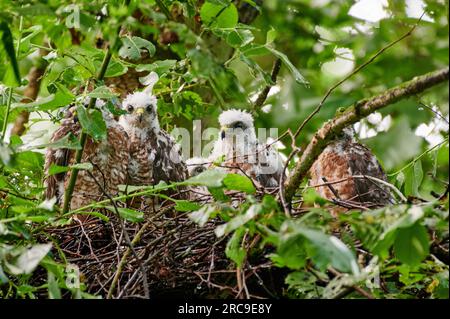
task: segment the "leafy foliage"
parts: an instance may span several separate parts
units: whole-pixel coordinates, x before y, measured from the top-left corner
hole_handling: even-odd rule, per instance
[[[308,0],[234,1],[224,0],[188,1],[131,1],[125,6],[119,1],[31,1],[1,1],[0,9],[0,124],[9,128],[24,111],[32,114],[24,136],[2,136],[0,150],[0,298],[96,298],[87,292],[85,284],[46,229],[70,224],[74,215],[89,215],[106,223],[110,222],[109,214],[117,214],[125,221],[138,225],[149,218],[141,211],[111,204],[109,199],[63,215],[53,201],[43,200],[43,152],[47,147],[80,150],[79,140],[70,134],[55,143],[47,142],[52,125],[59,124],[68,106],[80,97],[100,98],[107,101],[107,107],[115,117],[121,113],[116,107],[118,96],[143,86],[149,73],[156,72],[161,79],[153,90],[159,98],[158,110],[161,126],[169,130],[180,126],[192,131],[192,120],[201,119],[204,126],[217,126],[217,116],[224,108],[235,107],[256,111],[256,127],[275,127],[281,132],[294,131],[314,109],[330,87],[379,50],[409,30],[418,21],[408,13],[406,1],[388,1],[385,16],[375,23],[350,15],[354,1],[325,1],[325,6]],[[186,214],[202,228],[210,221],[217,221],[215,235],[226,240],[225,254],[236,268],[245,270],[253,258],[267,259],[271,266],[286,271],[284,296],[292,298],[361,298],[359,292],[348,288],[357,286],[376,298],[448,298],[448,161],[448,88],[441,86],[413,98],[401,101],[360,122],[356,127],[361,139],[379,158],[388,174],[390,183],[408,198],[407,202],[376,210],[352,210],[334,219],[329,212],[331,204],[305,185],[299,190],[300,202],[294,204],[298,214],[288,217],[277,193],[261,194],[249,178],[213,169],[180,183],[123,189],[115,203],[123,204],[131,198],[146,195],[171,202],[176,214]],[[295,142],[304,147],[317,130],[339,110],[420,74],[448,65],[448,7],[438,0],[425,0],[426,16],[408,38],[386,51],[364,69],[335,90]],[[77,117],[85,133],[98,141],[107,138],[107,128],[100,111],[77,105]],[[215,199],[207,205],[171,198],[166,193],[174,187],[206,187]],[[26,93],[33,83],[27,75],[36,69],[42,69],[35,100]],[[253,109],[254,98],[267,86],[274,86],[261,109]],[[57,174],[75,169],[92,169],[86,162],[66,167],[52,166],[49,174]],[[275,83],[271,76],[271,67],[278,58],[284,65]],[[110,48],[112,55],[102,81],[95,81]],[[288,139],[280,150],[286,157],[293,151]],[[245,202],[236,206],[232,194],[242,194]],[[246,10],[259,16],[253,21],[246,21]],[[36,283],[33,278],[43,274],[46,280]],[[136,72],[135,79],[126,78]]]

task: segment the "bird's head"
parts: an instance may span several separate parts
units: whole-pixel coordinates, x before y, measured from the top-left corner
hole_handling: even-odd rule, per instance
[[[126,113],[121,117],[130,126],[141,129],[150,129],[155,131],[159,131],[159,124],[157,112],[157,98],[152,93],[153,86],[158,80],[158,76],[156,73],[152,73],[153,77],[148,84],[148,86],[141,92],[135,92],[127,96],[122,103],[122,108]]]
[[[344,128],[341,133],[341,138],[351,141],[357,142],[356,141],[355,135],[355,131],[353,127],[353,126],[348,126]]]
[[[157,113],[157,101],[156,97],[150,95],[144,92],[135,92],[135,93],[128,95],[125,99],[122,104],[122,109],[128,113],[123,115],[127,122],[132,125],[140,128],[153,127],[156,122],[158,122]]]
[[[254,125],[254,120],[251,114],[245,111],[233,109],[223,112],[219,117],[219,122],[221,126],[220,138],[224,140],[236,138],[244,138],[248,141],[251,142],[256,140],[256,137]]]

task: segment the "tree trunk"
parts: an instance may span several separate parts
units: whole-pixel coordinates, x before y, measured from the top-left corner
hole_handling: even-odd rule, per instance
[[[31,102],[36,99],[39,92],[41,79],[42,75],[44,74],[46,65],[41,65],[43,66],[33,67],[29,74],[29,83],[24,92],[24,99],[20,102],[24,103]],[[25,127],[28,122],[29,118],[29,111],[22,111],[17,118],[11,131],[11,135],[16,135],[21,136],[25,131]]]

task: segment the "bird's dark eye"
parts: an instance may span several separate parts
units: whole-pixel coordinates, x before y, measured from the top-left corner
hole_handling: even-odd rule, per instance
[[[147,106],[146,109],[147,112],[150,113],[153,111],[152,105],[151,104]]]
[[[200,173],[204,172],[205,171],[205,167],[201,166],[199,166],[195,168],[195,172],[199,174]]]
[[[237,122],[233,124],[233,128],[236,129],[242,129],[242,131],[245,127],[243,123],[241,122]]]
[[[132,105],[128,105],[127,108],[128,111],[131,112],[135,109],[134,108]]]

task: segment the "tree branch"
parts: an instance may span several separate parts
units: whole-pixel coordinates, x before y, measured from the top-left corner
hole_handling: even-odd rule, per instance
[[[304,177],[306,176],[310,168],[319,155],[332,140],[346,127],[357,122],[361,119],[376,111],[400,100],[419,93],[425,90],[443,82],[448,81],[449,75],[449,67],[422,75],[415,78],[398,86],[388,90],[381,94],[371,98],[362,100],[357,102],[346,111],[325,124],[314,136],[312,140],[306,148],[286,184],[286,194],[285,192],[286,201],[290,202]]]
[[[259,95],[257,99],[254,104],[253,109],[254,112],[258,110],[264,103],[266,100],[271,88],[276,84],[276,81],[281,68],[281,59],[278,58],[274,63],[271,75],[271,80],[273,83],[273,85],[267,85]]]
[[[37,65],[32,68],[29,73],[28,78],[29,82],[23,93],[24,97],[21,102],[25,103],[29,103],[35,101],[38,95],[40,88],[41,81],[46,69],[48,63],[42,58],[48,51],[41,49],[39,51],[40,57],[39,57]],[[13,127],[11,130],[11,136],[16,135],[21,136],[25,131],[25,127],[29,120],[30,113],[24,109],[19,115],[16,119]]]
[[[300,134],[300,133],[306,125],[316,114],[320,112],[321,109],[325,102],[334,90],[335,90],[345,82],[351,78],[356,74],[369,65],[382,54],[389,49],[406,38],[410,36],[417,27],[425,14],[425,10],[417,21],[409,31],[399,38],[382,48],[378,51],[368,60],[356,68],[355,70],[339,81],[328,90],[317,107],[313,111],[303,122],[299,127],[294,135],[295,140]]]

